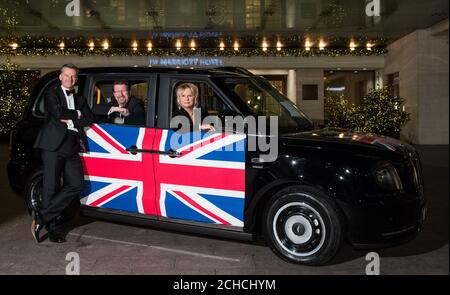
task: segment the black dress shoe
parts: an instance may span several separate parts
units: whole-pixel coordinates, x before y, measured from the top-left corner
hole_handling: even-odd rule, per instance
[[[66,242],[65,235],[60,233],[57,233],[49,232],[49,234],[48,236],[50,241],[54,243],[62,243]]]
[[[45,227],[42,221],[40,221],[38,214],[35,212],[33,212],[32,215],[33,217],[31,225],[31,232],[33,237],[36,241],[38,244],[40,241],[40,234],[41,230]]]
[[[59,216],[55,218],[47,223],[45,227],[49,233],[52,232],[58,232],[61,230],[59,229],[61,220],[62,219],[61,216]]]

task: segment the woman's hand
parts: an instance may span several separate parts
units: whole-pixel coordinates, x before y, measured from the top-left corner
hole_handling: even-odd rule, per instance
[[[210,131],[216,131],[216,128],[215,130],[214,126],[207,124],[202,124],[204,125],[200,125],[200,130],[203,131],[209,132]]]

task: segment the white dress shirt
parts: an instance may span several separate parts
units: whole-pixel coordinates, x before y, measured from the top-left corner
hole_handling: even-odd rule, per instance
[[[61,85],[62,90],[66,99],[68,109],[73,110],[75,110],[75,107],[73,94],[70,94],[69,97],[66,93],[66,90],[70,90]],[[68,120],[67,124],[67,128],[70,130],[77,132],[79,131],[75,128],[72,120]],[[81,115],[81,112],[77,110],[78,116],[79,119]]]

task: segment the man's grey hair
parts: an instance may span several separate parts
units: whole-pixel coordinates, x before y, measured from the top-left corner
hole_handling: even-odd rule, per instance
[[[79,69],[77,66],[71,63],[67,63],[69,64],[63,64],[65,65],[61,66],[60,71],[61,74],[63,70],[65,68],[69,68],[75,70],[77,75],[78,75]]]

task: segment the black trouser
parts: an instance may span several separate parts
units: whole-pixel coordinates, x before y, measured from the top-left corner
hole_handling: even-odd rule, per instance
[[[55,218],[59,217],[66,207],[70,205],[75,199],[79,202],[80,193],[84,188],[84,174],[79,154],[80,149],[78,133],[69,130],[60,148],[54,152],[50,151],[42,150],[43,170],[43,198],[39,213],[42,222],[50,225],[49,230],[58,230],[55,222]]]

